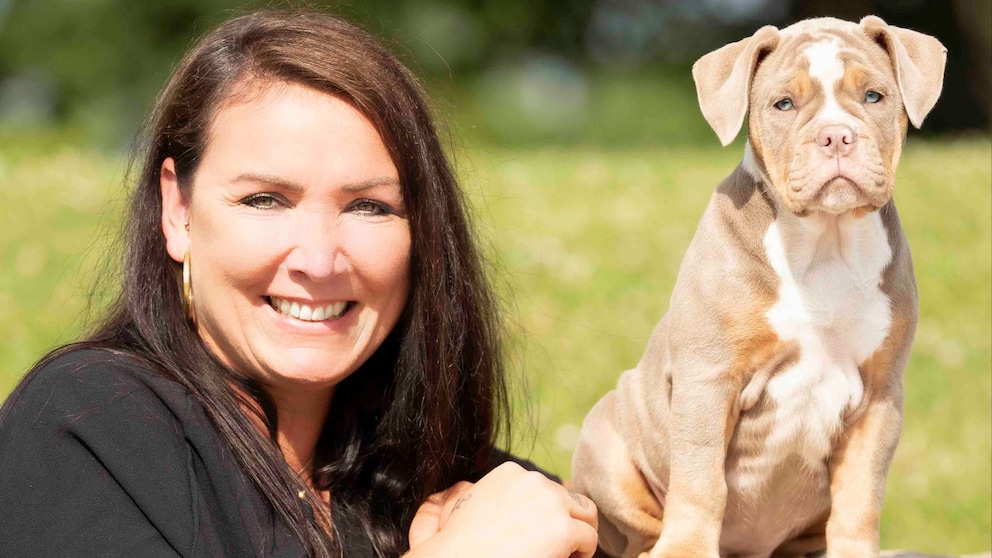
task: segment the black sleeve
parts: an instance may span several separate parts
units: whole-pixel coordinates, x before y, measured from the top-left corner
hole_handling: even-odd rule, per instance
[[[191,470],[194,462],[178,416],[190,402],[177,384],[152,385],[156,380],[137,375],[123,364],[121,358],[104,351],[81,351],[57,359],[39,370],[7,402],[8,417],[0,427],[0,557],[71,556],[119,556],[168,557],[198,555],[197,519],[192,501]]]

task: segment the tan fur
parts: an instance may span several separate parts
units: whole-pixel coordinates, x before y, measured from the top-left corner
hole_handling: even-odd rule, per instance
[[[774,301],[757,301],[752,305],[746,303],[734,306],[732,310],[741,312],[722,316],[723,328],[727,331],[728,349],[735,357],[730,372],[739,377],[744,377],[762,366],[781,350],[784,344],[768,326],[764,316]]]
[[[641,361],[595,406],[586,419],[573,462],[576,489],[594,499],[600,510],[600,547],[609,556],[632,558],[744,556],[757,558],[800,556],[828,545],[829,557],[877,555],[879,515],[887,470],[901,429],[902,373],[915,329],[917,304],[910,256],[891,196],[907,122],[920,123],[940,91],[943,49],[936,41],[868,17],[859,25],[830,19],[808,20],[781,31],[767,25],[750,37],[706,55],[692,68],[702,112],[724,145],[733,140],[747,115],[749,144],[746,160],[715,191],[683,260],[668,312],[657,325]],[[892,254],[879,285],[892,313],[886,338],[859,367],[864,396],[844,410],[838,434],[830,434],[828,459],[811,469],[803,456],[777,450],[775,462],[764,459],[771,446],[780,443],[780,403],[787,414],[794,407],[765,395],[771,384],[791,386],[795,376],[776,377],[800,363],[804,353],[797,340],[783,341],[769,322],[769,313],[779,302],[780,277],[770,264],[764,237],[774,223],[819,214],[822,192],[828,185],[810,181],[823,155],[816,143],[817,130],[832,122],[818,111],[831,99],[837,104],[830,118],[842,113],[857,130],[857,147],[849,153],[860,203],[845,210],[860,219],[880,218]],[[824,40],[836,43],[844,70],[830,90],[815,76],[805,49]],[[772,106],[785,95],[794,100],[796,110],[786,115]],[[884,94],[884,102],[868,105],[863,100],[868,87]],[[935,72],[923,77],[920,68]]]

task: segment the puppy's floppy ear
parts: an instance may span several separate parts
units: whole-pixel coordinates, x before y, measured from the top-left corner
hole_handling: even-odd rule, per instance
[[[730,144],[740,131],[748,108],[750,84],[755,71],[760,54],[775,49],[779,40],[779,32],[777,28],[769,25],[759,29],[749,38],[727,45],[700,58],[693,66],[692,72],[696,87],[699,104],[704,117],[714,130],[724,146]]]
[[[868,36],[883,46],[891,58],[906,111],[910,121],[916,128],[920,128],[926,116],[936,103],[941,91],[947,53],[946,48],[935,38],[918,32],[889,25],[876,16],[867,16],[861,20],[860,24]]]

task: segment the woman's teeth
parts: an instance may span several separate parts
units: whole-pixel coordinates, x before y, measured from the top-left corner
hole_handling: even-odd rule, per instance
[[[274,297],[269,297],[269,304],[278,312],[304,321],[310,321],[314,322],[323,321],[339,318],[348,309],[348,302],[338,302],[323,306],[312,306]]]

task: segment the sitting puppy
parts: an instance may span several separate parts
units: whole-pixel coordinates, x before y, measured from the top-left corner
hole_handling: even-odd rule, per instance
[[[782,30],[767,25],[748,38],[703,56],[692,68],[702,112],[725,146],[734,140],[748,114],[748,140],[742,161],[712,197],[683,261],[667,313],[654,330],[644,356],[589,413],[572,463],[576,489],[594,500],[600,511],[600,549],[614,557],[800,556],[826,548],[828,557],[864,557],[878,555],[880,511],[888,468],[899,437],[902,420],[902,379],[917,321],[917,294],[909,250],[892,198],[895,173],[909,122],[919,127],[939,96],[947,50],[934,38],[867,17],[857,24],[828,18],[803,21]]]

